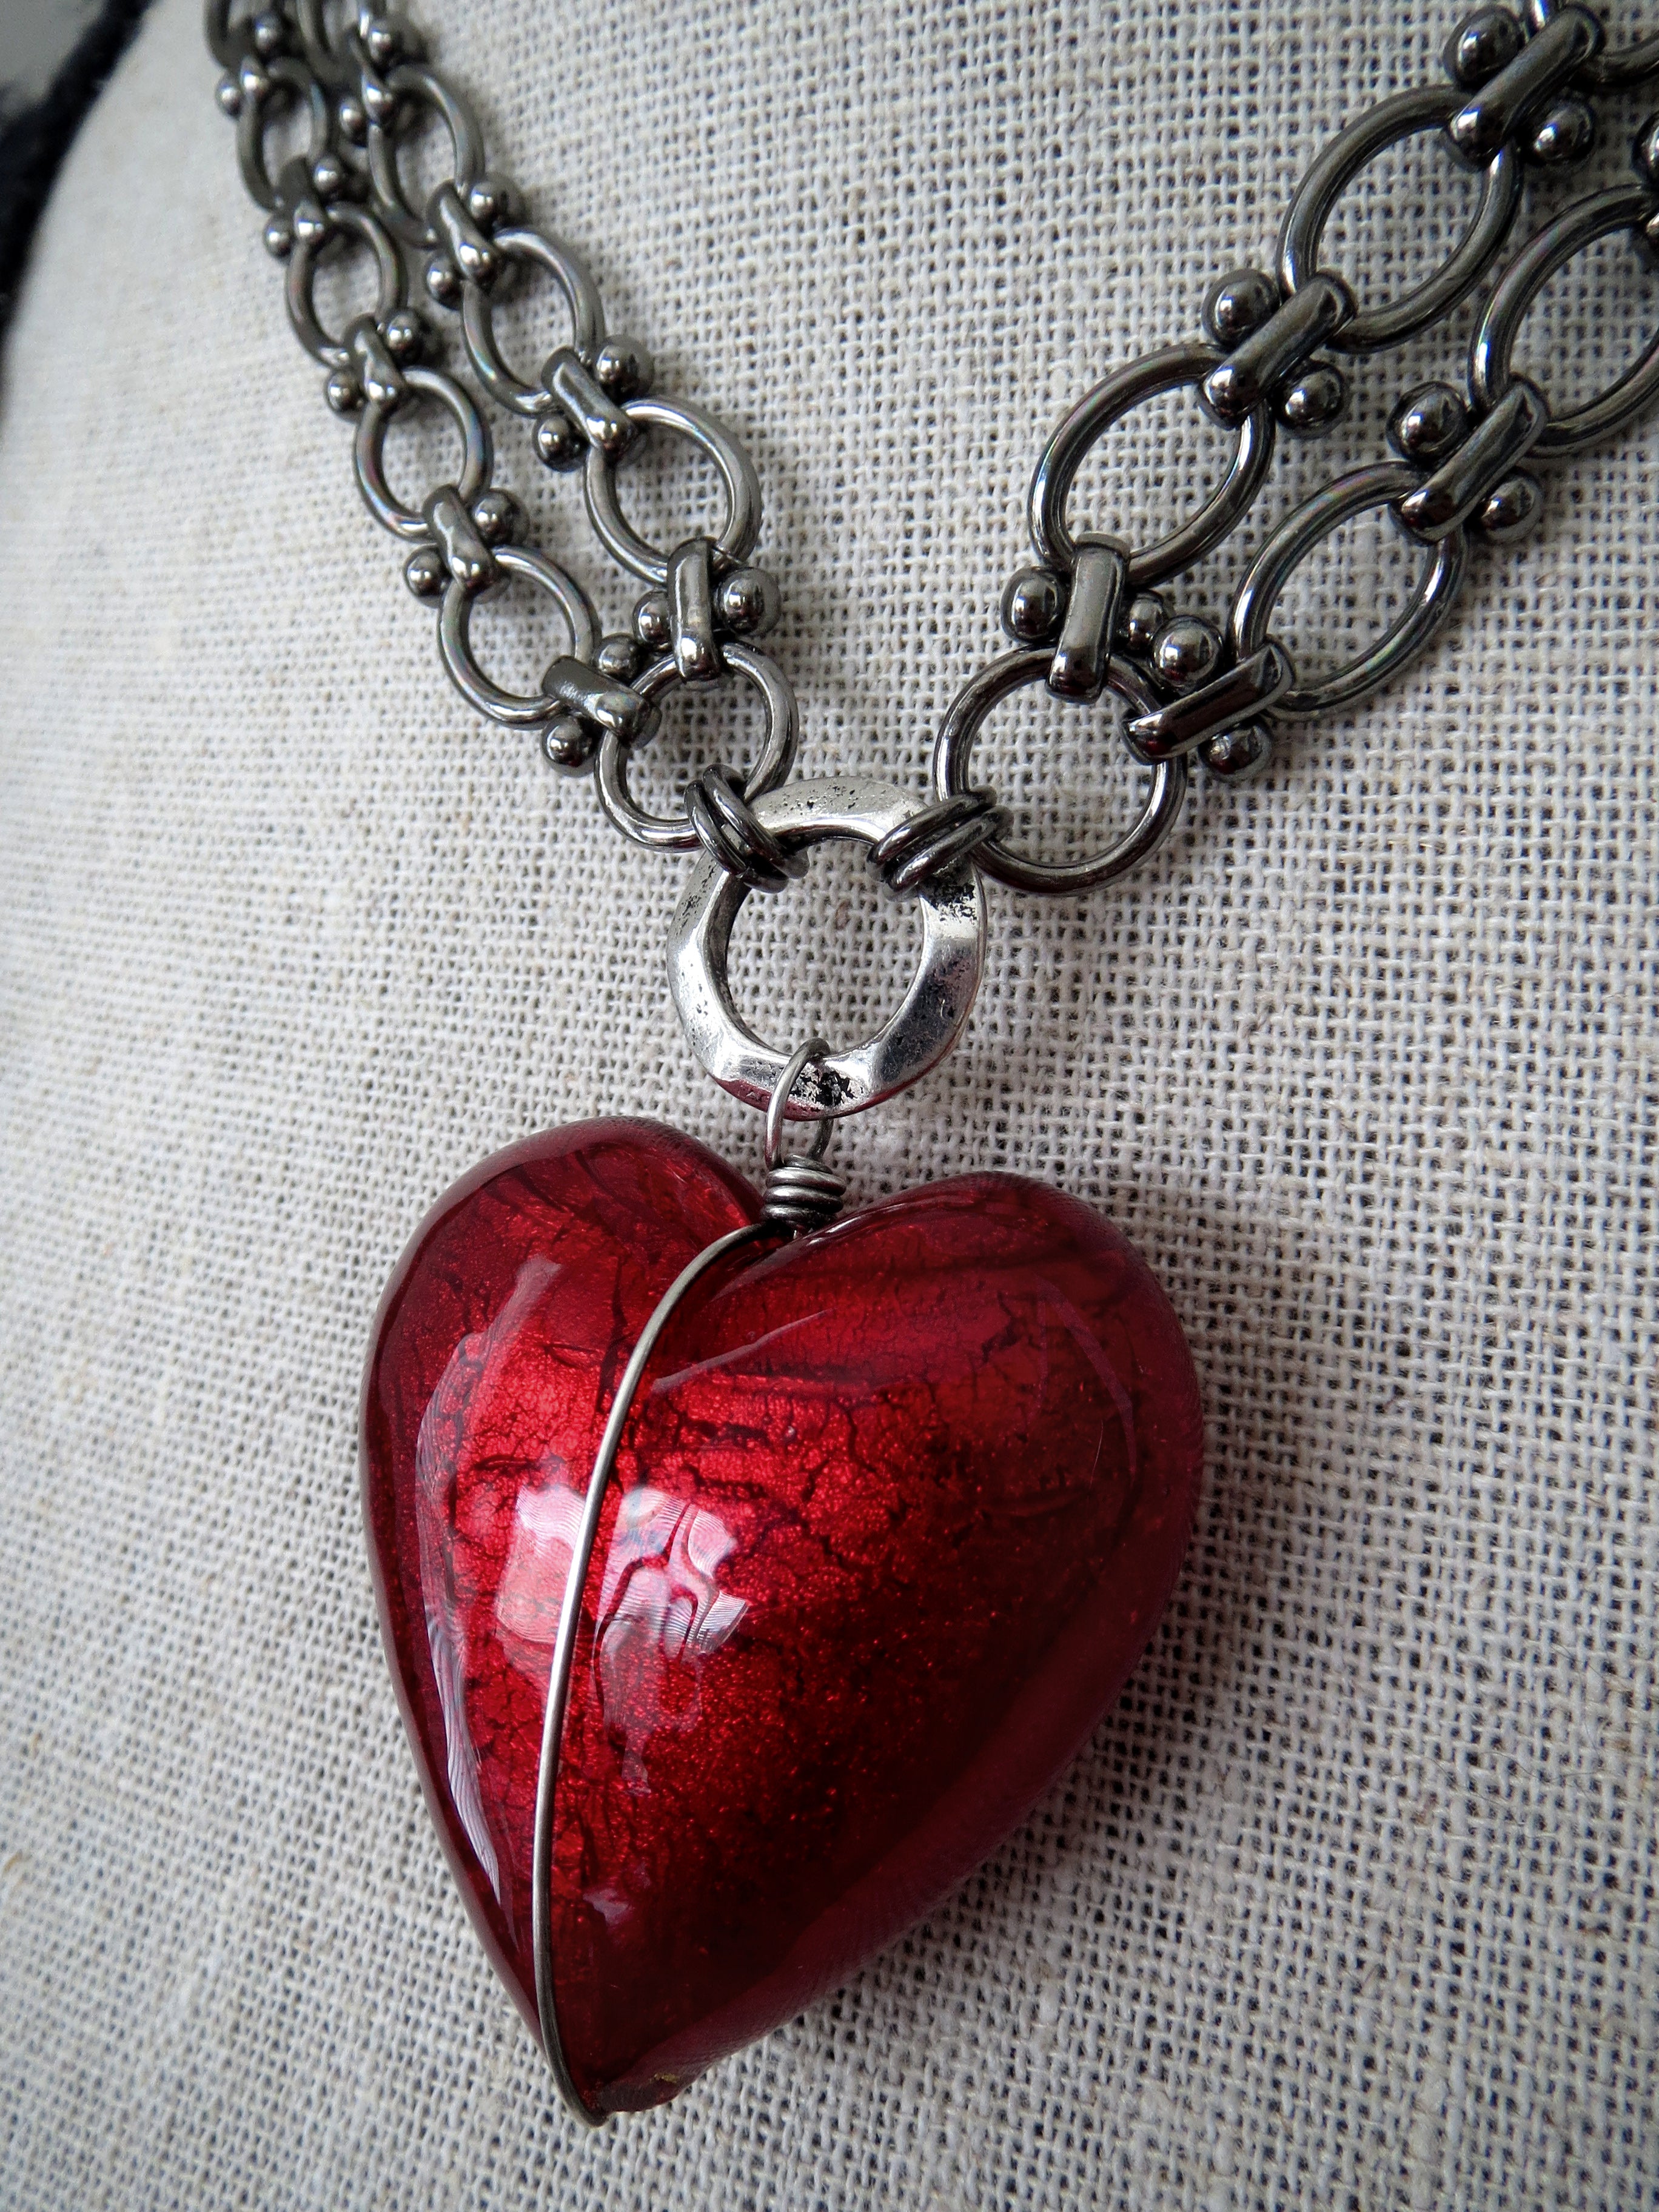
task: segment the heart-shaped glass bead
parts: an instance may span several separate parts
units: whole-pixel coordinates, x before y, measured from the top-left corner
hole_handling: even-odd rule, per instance
[[[630,1411],[584,1591],[554,1802],[550,1924],[560,2033],[572,2081],[594,2114],[659,2104],[718,2058],[798,2013],[926,1911],[1007,1833],[1086,1740],[1146,1644],[1174,1583],[1197,1501],[1202,1430],[1192,1360],[1170,1306],[1133,1248],[1089,1207],[1036,1182],[984,1174],[902,1192],[809,1236],[756,1243],[716,1264],[674,1312]],[[440,1201],[387,1285],[366,1376],[362,1433],[366,1514],[387,1650],[430,1806],[485,1945],[533,2029],[537,2024],[531,1902],[536,1789],[551,1652],[582,1503],[609,1406],[634,1345],[665,1290],[699,1249],[760,1214],[756,1192],[695,1140],[650,1123],[605,1121],[538,1136],[483,1164]]]

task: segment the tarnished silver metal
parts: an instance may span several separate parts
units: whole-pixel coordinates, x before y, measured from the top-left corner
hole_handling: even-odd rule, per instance
[[[393,535],[410,540],[426,538],[428,527],[422,510],[404,506],[391,493],[384,470],[385,435],[400,404],[396,399],[377,400],[370,395],[359,419],[354,453],[355,471],[360,492],[374,519]],[[464,387],[442,372],[416,365],[398,374],[410,397],[434,400],[447,411],[460,435],[463,450],[461,468],[453,481],[461,498],[470,504],[488,485],[493,459],[492,440],[483,416]]]
[[[572,321],[568,345],[578,356],[585,356],[597,343],[603,331],[603,312],[597,289],[580,258],[569,247],[530,227],[518,226],[496,229],[491,242],[507,264],[539,269],[552,278],[562,295]],[[530,418],[546,413],[560,403],[546,380],[533,384],[518,375],[502,358],[495,337],[493,318],[501,288],[488,290],[475,284],[465,287],[461,303],[462,327],[469,356],[481,383],[499,405]]]
[[[1483,167],[1516,132],[1528,115],[1540,108],[1553,91],[1568,83],[1601,50],[1605,38],[1599,21],[1582,7],[1562,7],[1528,40],[1513,60],[1457,108],[1446,125],[1447,138],[1460,155],[1472,165]]]
[[[1541,393],[1528,380],[1516,378],[1496,404],[1428,479],[1399,502],[1395,512],[1409,534],[1427,544],[1437,541],[1472,516],[1539,441],[1548,422],[1548,409]]]
[[[1291,293],[1273,315],[1241,340],[1237,346],[1204,375],[1198,386],[1201,402],[1218,422],[1231,428],[1238,426],[1256,409],[1268,403],[1280,383],[1354,319],[1358,306],[1346,281],[1328,270],[1308,276],[1299,289]]]
[[[1054,696],[1071,701],[1092,702],[1100,696],[1107,684],[1113,644],[1125,595],[1129,549],[1117,538],[1089,533],[1078,538],[1063,622],[1046,681]]]
[[[1641,185],[1624,185],[1593,194],[1571,206],[1533,235],[1507,269],[1486,306],[1470,346],[1469,386],[1477,410],[1490,413],[1515,381],[1511,357],[1522,322],[1544,286],[1565,263],[1602,237],[1620,230],[1638,232],[1659,211],[1659,195]],[[1532,450],[1538,460],[1560,459],[1623,428],[1659,395],[1659,327],[1634,362],[1600,395],[1565,411],[1552,411]]]
[[[1124,740],[1133,757],[1147,766],[1195,750],[1207,741],[1260,716],[1293,686],[1294,668],[1285,648],[1271,638],[1254,653],[1156,712],[1134,718],[1127,724]]]
[[[751,805],[783,781],[793,767],[798,741],[798,714],[793,690],[775,662],[756,647],[730,640],[720,648],[726,672],[744,678],[759,691],[765,713],[765,727],[755,764],[744,780],[744,793]],[[609,817],[632,841],[659,851],[690,851],[699,843],[696,830],[684,811],[677,817],[655,816],[637,805],[629,788],[627,769],[630,746],[613,734],[602,744],[598,761],[597,783],[600,801]],[[653,709],[685,682],[673,659],[653,663],[632,688]]]
[[[411,103],[428,108],[441,116],[450,135],[452,157],[449,181],[463,194],[483,175],[484,160],[482,137],[470,106],[445,78],[421,62],[398,63],[384,79],[386,91],[400,108]],[[373,118],[373,107],[367,145],[368,168],[378,212],[392,233],[406,244],[417,246],[438,244],[438,234],[427,215],[417,213],[409,205],[398,167],[395,133],[388,125]]]
[[[1064,895],[1085,892],[1132,872],[1151,857],[1175,827],[1186,795],[1186,762],[1177,757],[1158,764],[1139,817],[1132,827],[1099,854],[1077,863],[1048,863],[1016,854],[997,837],[979,843],[972,856],[979,869],[1012,888],[1034,893]],[[941,801],[969,791],[973,750],[985,718],[996,705],[1017,690],[1048,678],[1050,657],[1044,648],[1017,648],[988,665],[957,695],[935,742],[932,775],[935,795]],[[1108,671],[1109,689],[1141,714],[1156,714],[1160,704],[1146,678],[1128,660],[1114,657]]]
[[[1294,295],[1319,273],[1321,249],[1328,217],[1349,185],[1376,155],[1413,134],[1443,128],[1463,103],[1457,87],[1430,85],[1385,99],[1338,133],[1322,149],[1297,189],[1284,222],[1278,250],[1281,280],[1286,293]],[[1498,145],[1488,161],[1475,214],[1458,246],[1431,276],[1387,306],[1362,307],[1349,320],[1329,333],[1327,343],[1340,353],[1369,354],[1397,345],[1449,314],[1486,275],[1503,247],[1519,204],[1522,180],[1520,160],[1512,143]]]
[[[1164,349],[1107,376],[1080,400],[1051,434],[1033,474],[1026,506],[1031,544],[1040,563],[1069,574],[1078,545],[1066,520],[1066,502],[1078,471],[1087,454],[1112,426],[1138,405],[1172,391],[1196,386],[1224,359],[1217,348],[1191,343]],[[1130,555],[1126,581],[1129,593],[1141,592],[1202,559],[1236,526],[1255,497],[1271,460],[1274,432],[1265,402],[1249,410],[1237,427],[1231,461],[1221,483],[1194,514],[1152,545]]]
[[[719,527],[710,534],[719,552],[733,563],[744,562],[758,535],[763,505],[759,483],[748,455],[714,416],[689,403],[648,396],[627,402],[624,414],[634,425],[666,429],[687,438],[712,460],[725,488],[726,510]],[[590,520],[605,549],[626,569],[643,580],[661,586],[666,584],[669,554],[651,546],[634,531],[621,511],[615,479],[615,455],[594,441],[588,454],[585,489]]]
[[[985,900],[972,860],[964,860],[922,886],[916,896],[923,940],[917,971],[897,1010],[875,1036],[805,1067],[786,1106],[789,1119],[838,1118],[875,1104],[914,1084],[950,1051],[968,1019],[983,965]],[[750,1105],[769,1101],[789,1061],[790,1053],[768,1044],[738,1016],[727,974],[731,930],[749,890],[707,854],[695,866],[675,915],[669,941],[669,976],[675,1003],[693,1050],[716,1082]],[[917,799],[885,782],[862,777],[832,777],[793,783],[756,799],[755,811],[766,828],[792,851],[841,838],[876,845],[920,809]]]
[[[573,702],[547,690],[532,697],[509,692],[495,684],[480,668],[471,647],[470,628],[475,599],[457,581],[452,581],[444,594],[439,621],[440,648],[446,670],[459,690],[477,710],[508,726],[535,728]],[[493,560],[507,575],[528,581],[552,598],[569,631],[571,657],[582,664],[592,661],[599,630],[594,611],[580,585],[547,556],[534,549],[505,544],[494,548]]]
[[[1243,661],[1265,647],[1273,609],[1290,577],[1315,548],[1343,524],[1372,510],[1390,507],[1412,492],[1420,481],[1418,472],[1404,462],[1375,464],[1340,477],[1291,512],[1264,543],[1237,590],[1229,617],[1230,644],[1236,658]],[[1467,533],[1455,526],[1430,549],[1402,614],[1366,652],[1316,681],[1296,684],[1278,694],[1272,711],[1281,719],[1303,719],[1347,706],[1384,683],[1414,659],[1449,614],[1462,581],[1467,557]]]

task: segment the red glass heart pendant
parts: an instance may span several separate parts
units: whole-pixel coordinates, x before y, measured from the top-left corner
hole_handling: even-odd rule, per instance
[[[1133,1248],[1089,1207],[1037,1182],[984,1174],[908,1190],[806,1237],[753,1243],[717,1262],[674,1311],[632,1405],[584,1589],[554,1799],[550,1921],[559,2028],[573,2083],[595,2114],[662,2103],[716,2059],[797,2014],[927,1911],[1008,1832],[1089,1736],[1146,1642],[1174,1583],[1197,1503],[1202,1428],[1192,1360],[1170,1306]],[[366,1515],[385,1640],[428,1802],[484,1944],[535,2030],[532,1845],[548,1679],[567,1571],[607,1410],[634,1346],[666,1287],[702,1247],[760,1215],[758,1195],[703,1146],[658,1125],[609,1120],[543,1134],[488,1160],[448,1193],[416,1235],[386,1291],[366,1376],[362,1427]]]

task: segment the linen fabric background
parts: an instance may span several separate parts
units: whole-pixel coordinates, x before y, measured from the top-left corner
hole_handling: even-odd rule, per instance
[[[0,420],[0,883],[4,883],[0,1554],[0,2197],[9,2206],[1635,2206],[1658,2191],[1654,1271],[1656,791],[1652,610],[1658,424],[1549,477],[1547,529],[1529,548],[1477,555],[1449,631],[1411,673],[1354,712],[1297,730],[1259,784],[1199,787],[1181,833],[1132,883],[1083,901],[992,896],[982,997],[963,1048],[836,1153],[866,1196],[927,1176],[999,1168],[1049,1178],[1108,1209],[1147,1253],[1191,1337],[1210,1434],[1201,1523],[1172,1608],[1116,1711],[1071,1771],[976,1878],[834,1998],[643,2120],[579,2137],[476,1943],[422,1806],[379,1644],[359,1529],[356,1391],[384,1277],[431,1200],[481,1154],[545,1124],[619,1110],[661,1115],[752,1165],[757,1125],[697,1071],[665,982],[664,937],[683,867],[623,845],[576,786],[448,689],[400,555],[351,486],[348,436],[288,332],[190,0],[162,0],[76,146],[46,220],[6,356]],[[714,407],[750,444],[769,500],[762,553],[783,580],[774,643],[803,703],[803,770],[860,764],[916,788],[954,690],[994,650],[1000,580],[1024,558],[1022,500],[1048,428],[1109,367],[1194,331],[1214,275],[1269,252],[1295,178],[1331,131],[1374,100],[1431,75],[1452,9],[787,0],[709,9],[642,0],[425,0],[441,61],[475,97],[495,163],[590,259],[621,329],[655,351],[659,387]],[[780,1042],[880,1019],[908,969],[912,921],[873,895],[861,856],[819,855],[806,885],[748,905],[738,935],[743,1001]],[[1103,711],[1027,698],[1000,712],[981,759],[1020,807],[1019,841],[1058,856],[1097,844],[1134,802]],[[1421,272],[1458,232],[1474,186],[1431,143],[1382,163],[1333,229],[1328,255],[1374,300]],[[1659,282],[1611,240],[1556,282],[1528,327],[1526,363],[1561,403],[1607,380],[1659,313]],[[1243,558],[1296,496],[1379,453],[1381,422],[1408,383],[1456,370],[1471,324],[1358,367],[1356,410],[1334,440],[1283,451],[1245,536],[1180,588],[1180,603],[1216,610]],[[1108,442],[1073,514],[1144,544],[1191,503],[1225,449],[1188,401],[1149,411]],[[1346,532],[1288,598],[1277,625],[1308,665],[1332,665],[1373,632],[1408,572],[1385,528]],[[571,482],[498,419],[501,475],[611,625],[634,596],[589,550]],[[643,788],[660,798],[755,726],[734,690],[671,716]],[[508,681],[563,648],[543,612],[514,605],[480,618],[480,650]],[[648,461],[626,496],[671,543],[703,500],[695,470]],[[529,289],[505,322],[526,365],[563,335],[556,300]],[[397,480],[434,481],[446,450],[400,430]],[[1641,107],[1612,109],[1609,178]]]

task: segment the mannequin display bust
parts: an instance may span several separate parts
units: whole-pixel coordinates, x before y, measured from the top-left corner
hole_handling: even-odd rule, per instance
[[[938,1177],[1033,1177],[1105,1213],[1151,1264],[1191,1346],[1204,1415],[1204,1490],[1175,1596],[1115,1706],[1066,1773],[982,1868],[840,1990],[624,2127],[580,2134],[474,1940],[422,1806],[380,1648],[357,1498],[358,1377],[381,1285],[427,1206],[479,1158],[557,1125],[621,1115],[669,1121],[757,1178],[760,1118],[704,1077],[676,1021],[663,951],[689,863],[619,841],[585,780],[555,776],[533,736],[483,722],[447,683],[398,547],[365,517],[321,369],[294,348],[191,0],[159,0],[64,167],[6,339],[0,439],[4,883],[4,1461],[0,1956],[11,2057],[0,2103],[18,2202],[869,2206],[1637,2203],[1659,2186],[1645,2028],[1653,2014],[1654,1270],[1653,421],[1547,477],[1547,526],[1522,547],[1495,544],[1435,646],[1386,691],[1285,734],[1252,781],[1206,776],[1148,865],[1094,892],[1031,899],[992,882],[984,977],[961,1045],[913,1089],[837,1126],[854,1206]],[[1279,216],[1317,149],[1361,109],[1439,70],[1445,10],[1164,9],[841,0],[811,9],[423,0],[418,23],[538,225],[575,245],[665,390],[721,417],[754,459],[805,776],[857,772],[925,793],[935,733],[962,684],[997,653],[1033,463],[1056,421],[1111,368],[1195,335],[1214,279],[1273,256]],[[736,999],[767,1034],[867,1036],[904,990],[918,924],[839,843],[786,890],[743,906],[731,949]],[[1101,704],[1066,704],[1036,687],[1000,704],[978,741],[1018,849],[1073,861],[1123,830],[1144,784]],[[1216,621],[1267,533],[1329,476],[1376,458],[1400,392],[1462,364],[1480,303],[1352,372],[1351,405],[1326,439],[1288,452],[1240,535],[1171,587],[1171,604]],[[1144,546],[1215,484],[1226,434],[1176,393],[1114,429],[1078,475],[1073,522]],[[1445,256],[1471,216],[1479,180],[1413,138],[1333,215],[1324,256],[1399,292]],[[1523,368],[1565,404],[1604,386],[1652,337],[1659,283],[1616,239],[1543,296]],[[1376,519],[1343,528],[1274,616],[1303,668],[1346,662],[1398,614],[1416,555]],[[578,486],[497,416],[495,475],[617,633],[638,592],[592,556]],[[673,701],[632,770],[641,805],[667,806],[701,765],[754,753],[757,709],[726,686]],[[478,609],[473,641],[500,684],[532,687],[563,637],[520,592]],[[665,544],[712,495],[708,465],[653,445],[629,474],[629,514]],[[526,279],[496,315],[514,361],[562,343],[558,299]],[[429,422],[387,439],[393,489],[441,481],[453,437]],[[1634,96],[1570,189],[1626,179]],[[319,307],[335,325],[369,303],[330,270]],[[410,157],[410,194],[442,173],[437,135]],[[1545,176],[1517,238],[1569,190]]]

